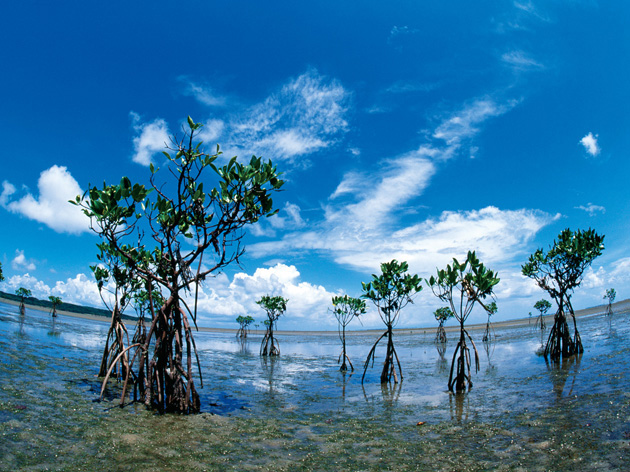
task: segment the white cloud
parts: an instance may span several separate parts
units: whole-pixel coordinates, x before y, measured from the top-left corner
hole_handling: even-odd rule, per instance
[[[386,89],[386,92],[396,94],[410,93],[417,92],[429,92],[439,87],[439,83],[421,83],[415,82],[397,81]]]
[[[191,96],[201,103],[207,106],[221,107],[225,106],[227,101],[225,97],[218,95],[210,85],[206,84],[199,84],[191,81],[184,77],[180,77],[179,80],[185,84],[183,92],[185,96]]]
[[[237,155],[245,158],[255,155],[276,160],[280,159],[292,162],[296,159],[332,146],[347,129],[348,124],[345,118],[350,95],[338,81],[325,78],[313,68],[287,83],[260,102],[221,117],[207,120],[196,136],[210,146],[219,143],[226,157]],[[141,124],[139,115],[131,111],[131,116],[137,136],[133,138],[134,150],[133,161],[148,167],[155,154],[164,151],[170,135],[166,122],[160,118],[148,123]],[[209,86],[189,82],[185,91],[207,106],[223,106],[226,102],[225,97],[218,97]],[[299,163],[304,166],[309,162],[303,158]]]
[[[48,285],[27,273],[26,274],[13,276],[6,279],[3,283],[3,291],[10,293],[15,293],[15,291],[21,287],[23,287],[31,290],[32,296],[41,299],[47,299],[51,294],[51,290]]]
[[[10,197],[16,192],[16,189],[14,185],[13,185],[9,182],[5,180],[2,184],[3,190],[2,188],[2,193],[0,195],[0,206],[6,207]]]
[[[69,278],[65,281],[57,281],[51,293],[61,297],[63,301],[78,304],[104,308],[103,304],[98,291],[98,286],[93,277],[89,277],[82,273],[78,273],[74,278]],[[109,287],[111,288],[111,283]]]
[[[38,182],[39,198],[28,193],[18,200],[9,200],[15,193],[15,187],[7,182],[3,182],[3,191],[0,197],[0,203],[8,210],[44,224],[57,232],[76,234],[89,231],[89,221],[79,208],[68,203],[69,200],[74,200],[77,195],[82,195],[83,191],[77,182],[68,171],[66,167],[55,165],[41,173]]]
[[[501,60],[513,68],[518,70],[522,70],[541,69],[545,67],[541,64],[524,52],[519,50],[518,50],[505,53],[501,56]]]
[[[417,29],[411,28],[405,25],[406,26],[394,26],[390,31],[388,39],[388,44],[392,44],[398,39],[405,36],[414,35],[420,31]]]
[[[220,325],[235,326],[234,319],[240,315],[250,315],[260,322],[265,319],[264,311],[255,303],[264,295],[280,295],[289,299],[286,316],[278,322],[281,329],[303,329],[305,321],[311,326],[328,326],[329,329],[334,326],[332,318],[327,311],[334,293],[327,291],[323,286],[301,281],[300,273],[295,266],[278,263],[272,267],[256,269],[252,275],[243,272],[235,273],[231,281],[225,273],[211,279],[200,287],[198,304],[199,324],[203,326],[216,326]]]
[[[263,147],[275,148],[281,155],[290,156],[294,156],[304,154],[308,154],[321,148],[326,147],[326,143],[321,139],[311,136],[302,134],[301,130],[294,129],[282,130],[275,133],[260,141],[259,144]]]
[[[288,232],[278,241],[263,242],[248,246],[248,252],[256,257],[315,251],[330,255],[338,264],[367,274],[377,272],[381,263],[394,258],[410,262],[410,270],[424,276],[432,275],[436,268],[450,263],[453,257],[464,258],[469,250],[475,250],[482,261],[494,270],[499,270],[504,283],[498,291],[503,297],[524,298],[538,290],[534,284],[520,275],[520,264],[531,250],[529,246],[536,234],[544,227],[561,216],[528,209],[505,210],[492,206],[470,211],[445,211],[434,217],[414,222],[412,210],[420,206],[414,201],[423,194],[442,162],[453,157],[466,141],[472,140],[479,132],[484,122],[507,112],[516,105],[517,100],[501,104],[490,98],[482,98],[474,101],[441,120],[431,135],[443,144],[437,145],[424,144],[414,151],[386,160],[378,172],[354,171],[346,173],[324,207],[324,219],[318,223],[309,223],[308,230]],[[435,309],[437,304],[432,297],[420,299],[413,310]],[[472,145],[469,155],[474,155],[479,151]]]
[[[589,202],[586,206],[582,205],[573,208],[579,209],[585,211],[590,215],[588,216],[595,216],[598,212],[605,213],[606,209],[602,206],[593,204]]]
[[[310,70],[290,81],[261,102],[228,116],[222,121],[213,121],[213,139],[220,139],[227,156],[238,155],[242,156],[261,155],[267,158],[292,161],[298,157],[307,155],[329,147],[335,143],[340,135],[346,131],[348,125],[345,116],[350,95],[339,82],[325,78],[315,70]]]
[[[600,154],[601,149],[598,144],[598,135],[594,135],[590,132],[580,140],[580,144],[584,147],[587,153],[594,157]]]
[[[160,153],[167,150],[166,146],[169,142],[169,131],[166,122],[162,119],[157,119],[149,123],[140,123],[140,116],[131,111],[130,115],[134,123],[134,129],[138,135],[133,138],[134,152],[132,160],[137,163],[144,166],[148,166],[152,163],[152,158],[156,153]]]
[[[411,152],[390,161],[380,174],[382,178],[377,182],[372,178],[354,173],[349,174],[335,191],[330,198],[336,198],[344,194],[352,193],[360,199],[356,203],[345,205],[339,208],[330,205],[326,207],[326,218],[329,225],[343,227],[352,232],[357,231],[361,232],[370,231],[376,227],[390,223],[396,214],[395,210],[412,198],[421,195],[435,172],[435,166],[429,158],[435,153],[429,148],[422,148],[417,151]]]
[[[276,215],[268,219],[269,222],[272,227],[278,229],[284,229],[288,228],[293,229],[298,229],[304,227],[306,223],[301,216],[301,210],[299,206],[293,203],[287,202],[282,210]]]
[[[69,278],[65,281],[57,281],[52,288],[44,282],[26,273],[27,274],[12,276],[5,281],[3,290],[6,290],[12,293],[19,288],[23,287],[31,290],[33,296],[40,299],[47,300],[50,295],[60,296],[63,302],[105,308],[99,295],[98,287],[93,277],[89,277],[82,273],[78,274],[74,278]],[[114,287],[110,284],[107,288],[112,288]]]
[[[433,132],[433,137],[442,140],[449,146],[458,146],[463,141],[476,135],[479,131],[479,126],[489,118],[499,116],[505,113],[517,105],[518,101],[513,100],[501,105],[491,98],[482,98],[474,101],[444,120]]]
[[[529,16],[533,17],[538,20],[545,22],[551,22],[550,18],[546,15],[540,12],[533,3],[534,2],[529,1],[525,2],[521,2],[515,1],[514,4],[517,10],[524,13]]]
[[[14,258],[11,262],[12,267],[14,270],[25,271],[36,271],[36,266],[32,260],[27,260],[24,254],[24,250],[16,250],[16,254]]]
[[[225,127],[225,123],[221,120],[216,119],[212,119],[205,122],[203,127],[198,131],[197,137],[207,145],[212,145],[217,143],[217,141],[224,131]],[[214,152],[216,149],[210,149],[209,152]]]

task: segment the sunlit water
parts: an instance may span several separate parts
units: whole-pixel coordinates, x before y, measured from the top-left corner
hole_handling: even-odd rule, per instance
[[[195,337],[200,357],[204,387],[200,390],[203,414],[191,416],[155,415],[136,404],[119,408],[115,382],[103,402],[98,401],[100,385],[96,376],[108,324],[61,316],[54,320],[47,313],[29,309],[22,318],[16,307],[0,303],[0,470],[446,470],[628,470],[630,445],[630,314],[615,314],[611,321],[602,315],[577,320],[585,348],[583,356],[552,368],[536,352],[541,344],[540,331],[528,326],[498,330],[496,340],[485,350],[481,331],[471,332],[480,354],[480,372],[473,374],[474,388],[464,396],[449,395],[446,388],[456,335],[451,334],[444,360],[440,358],[431,334],[398,335],[395,340],[405,379],[400,385],[381,387],[379,381],[385,345],[361,385],[363,361],[377,336],[353,336],[348,339],[349,354],[356,373],[344,376],[338,371],[339,339],[335,336],[280,336],[281,358],[265,361],[258,356],[260,337],[252,336],[244,345],[228,334],[197,333]]]

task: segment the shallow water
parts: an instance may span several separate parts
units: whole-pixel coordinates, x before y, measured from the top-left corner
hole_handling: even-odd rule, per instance
[[[384,346],[361,386],[362,363],[376,336],[350,336],[348,351],[357,371],[345,376],[338,372],[339,339],[335,336],[280,336],[281,358],[265,361],[258,356],[260,337],[252,337],[244,345],[228,334],[196,333],[205,387],[200,390],[203,414],[188,417],[155,415],[136,404],[119,409],[115,382],[107,399],[97,402],[100,386],[96,376],[108,324],[61,316],[54,320],[47,313],[29,309],[21,318],[15,306],[0,304],[0,435],[0,470],[461,470],[621,470],[627,467],[630,449],[630,346],[630,314],[615,314],[611,322],[601,315],[577,320],[585,349],[584,355],[553,368],[535,353],[541,344],[539,331],[530,326],[499,330],[487,353],[480,339],[483,331],[471,332],[481,358],[480,372],[473,374],[474,388],[464,396],[448,395],[446,387],[455,338],[453,334],[443,361],[438,354],[431,334],[398,335],[395,340],[405,379],[400,385],[381,387],[379,379]]]

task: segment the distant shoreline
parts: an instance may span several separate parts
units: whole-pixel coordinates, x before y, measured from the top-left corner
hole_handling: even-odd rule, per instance
[[[515,328],[535,323],[537,316],[533,315],[532,317],[501,321],[490,323],[494,329]],[[310,330],[306,331],[286,330],[275,330],[278,335],[307,335],[338,336],[337,330]],[[70,312],[58,308],[57,313],[59,315],[106,323],[110,321],[110,317]],[[432,327],[402,328],[393,329],[396,334],[407,335],[436,333],[437,326]],[[576,317],[594,316],[604,313],[607,305],[604,304],[584,309],[576,310]],[[346,330],[346,336],[357,336],[378,334],[383,332],[383,328],[355,330]],[[215,333],[236,334],[238,328],[216,328],[199,326],[199,332]],[[616,314],[630,311],[630,298],[613,303],[613,310]],[[485,329],[486,323],[468,325],[466,329],[470,331]],[[0,298],[3,303],[18,306],[19,302],[4,298]],[[47,311],[43,307],[25,304],[26,308],[42,311]],[[459,326],[445,326],[446,332],[454,332],[459,330]],[[266,332],[262,330],[250,329],[250,335],[262,335]],[[553,323],[554,313],[544,317],[547,324]],[[130,325],[132,320],[126,320]]]

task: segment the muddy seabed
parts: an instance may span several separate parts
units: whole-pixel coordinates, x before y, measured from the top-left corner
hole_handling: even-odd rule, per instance
[[[53,321],[47,313],[29,309],[21,318],[15,306],[0,304],[0,470],[126,471],[289,470],[627,470],[630,459],[630,314],[615,314],[611,321],[602,315],[577,320],[585,348],[584,355],[553,368],[535,353],[542,343],[539,331],[530,326],[500,330],[487,351],[481,341],[482,331],[472,333],[481,355],[480,371],[473,375],[474,387],[468,394],[455,397],[446,391],[450,359],[455,345],[453,333],[443,360],[438,354],[430,333],[400,335],[395,339],[405,377],[401,385],[382,388],[378,382],[383,351],[361,386],[361,371],[345,376],[336,370],[340,346],[337,336],[280,336],[281,358],[264,361],[258,355],[260,337],[253,337],[241,345],[232,335],[197,333],[203,375],[202,414],[191,416],[157,416],[134,404],[119,409],[118,386],[113,381],[104,401],[97,401],[100,385],[96,377],[107,324],[62,316]],[[349,337],[349,355],[357,368],[362,365],[374,336]]]

